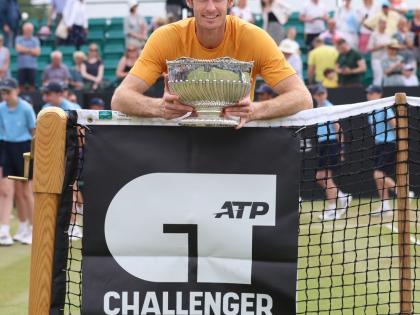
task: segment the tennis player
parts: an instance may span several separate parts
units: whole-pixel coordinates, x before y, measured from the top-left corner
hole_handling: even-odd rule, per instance
[[[227,11],[233,6],[233,0],[187,0],[187,4],[193,11],[194,17],[163,26],[154,31],[148,40],[139,58],[127,76],[116,90],[112,100],[112,109],[121,111],[127,114],[148,117],[162,117],[168,119],[179,117],[193,111],[193,107],[181,104],[177,96],[171,95],[166,87],[162,99],[148,97],[143,94],[148,90],[162,74],[167,72],[166,61],[174,60],[180,57],[190,57],[198,59],[211,59],[228,56],[243,61],[255,61],[252,75],[253,83],[250,95],[234,105],[227,107],[223,115],[241,117],[238,128],[242,127],[248,121],[286,116],[312,107],[312,100],[309,92],[294,70],[287,62],[272,38],[263,30],[236,17],[227,15]],[[279,96],[263,102],[252,102],[257,75],[261,75],[264,80]]]
[[[346,194],[341,191],[336,184],[333,178],[333,171],[339,166],[339,160],[344,158],[343,144],[343,139],[341,131],[341,125],[337,122],[334,123],[328,122],[327,123],[319,125],[317,129],[318,145],[319,150],[318,169],[316,173],[316,179],[318,184],[324,189],[326,197],[326,208],[320,216],[320,220],[332,220],[340,218],[347,210],[352,198],[351,194]],[[326,99],[328,98],[327,90],[321,85],[317,85],[313,91],[313,96],[317,104],[317,107],[329,107],[334,105]]]

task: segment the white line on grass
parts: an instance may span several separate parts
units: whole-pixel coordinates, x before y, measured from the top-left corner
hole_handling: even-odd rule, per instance
[[[392,224],[384,224],[385,227],[393,231],[393,232],[398,234],[399,232],[398,233],[398,228],[396,227]],[[415,244],[419,246],[420,246],[420,241],[415,238],[414,236],[410,236],[410,239],[411,243]]]

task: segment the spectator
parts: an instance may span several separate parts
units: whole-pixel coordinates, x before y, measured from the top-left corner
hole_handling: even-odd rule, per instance
[[[71,78],[71,76],[68,67],[62,63],[62,53],[57,50],[51,53],[51,64],[46,67],[43,72],[42,76],[42,80],[43,86],[50,82],[54,81],[58,82],[62,84],[68,84]]]
[[[85,88],[90,89],[97,90],[102,87],[103,82],[104,70],[104,65],[99,55],[98,46],[93,43],[89,45],[89,50],[87,58],[81,65],[81,73],[84,80]]]
[[[302,80],[303,78],[303,65],[301,57],[293,42],[287,39],[284,39],[281,43],[279,47],[286,59]]]
[[[337,88],[338,86],[338,80],[337,75],[334,69],[332,68],[328,68],[324,70],[324,80],[322,81],[322,85],[326,88]]]
[[[331,46],[325,45],[323,41],[319,37],[314,39],[314,49],[309,53],[308,58],[308,82],[311,84],[316,82],[319,83],[324,80],[324,73],[325,69],[330,68],[335,68],[337,57],[338,59],[338,53],[336,49]]]
[[[238,0],[236,5],[231,9],[230,14],[238,17],[250,23],[254,23],[254,21],[252,13],[247,4],[247,0]]]
[[[42,108],[54,107],[58,107],[64,110],[74,110],[82,108],[77,104],[71,102],[64,97],[64,90],[63,85],[57,82],[51,81],[47,85],[43,87],[42,91],[43,95],[43,99],[46,104]]]
[[[72,90],[68,90],[67,95],[65,92],[64,96],[67,100],[75,104],[79,104],[78,99],[76,93]]]
[[[3,47],[4,40],[3,35],[0,34],[0,80],[2,80],[8,77],[10,77],[10,68],[9,70],[10,64],[10,52],[8,48],[4,46]]]
[[[403,85],[406,86],[419,86],[419,81],[417,76],[416,75],[414,66],[411,64],[408,64],[404,65],[402,73],[403,75]]]
[[[336,26],[336,20],[331,18],[332,19],[328,19],[327,26],[327,30],[321,33],[319,37],[321,38],[326,45],[335,45],[342,37],[343,39],[343,34],[339,31],[337,31]]]
[[[420,6],[419,6],[415,9],[413,19],[411,23],[411,32],[413,32],[415,36],[414,37],[414,52],[415,58],[417,63],[420,63]]]
[[[374,4],[374,0],[363,0],[363,2],[360,7],[358,11],[359,19],[361,24],[359,36],[359,51],[362,53],[366,53],[370,35],[371,35],[372,31],[364,25],[364,22],[374,16],[380,9],[380,7]]]
[[[387,56],[383,59],[381,63],[384,74],[383,86],[403,86],[404,80],[403,82],[403,78],[402,71],[404,66],[403,62],[403,58],[398,54],[398,50],[401,48],[397,41],[393,40],[387,47]]]
[[[84,52],[80,51],[75,51],[73,54],[74,66],[70,71],[70,80],[69,84],[72,89],[80,90],[83,89],[84,85],[83,77],[81,73],[82,63],[86,60],[86,56]]]
[[[391,37],[397,41],[401,47],[399,54],[403,57],[405,65],[406,64],[410,63],[415,64],[415,58],[413,49],[414,47],[414,33],[409,31],[409,25],[407,19],[404,17],[402,15],[398,23],[398,31]]]
[[[124,31],[126,39],[125,44],[126,42],[126,47],[131,46],[129,45],[135,46],[138,50],[142,49],[144,45],[147,38],[148,27],[145,20],[142,16],[137,13],[138,4],[138,0],[130,0],[129,5],[129,14],[124,20]]]
[[[165,17],[157,17],[153,20],[152,24],[151,29],[152,32],[156,30],[156,29],[169,23],[167,18]]]
[[[104,99],[98,98],[100,97],[96,97],[91,99],[90,100],[88,104],[88,109],[93,110],[104,110],[105,108],[105,104],[103,100]]]
[[[321,34],[326,29],[325,24],[328,20],[328,14],[327,10],[323,4],[318,0],[309,0],[304,6],[300,14],[300,19],[304,24],[304,29],[306,45],[308,48],[312,48],[313,40]]]
[[[337,61],[336,71],[339,77],[339,85],[345,87],[356,87],[362,86],[362,75],[366,70],[366,63],[360,54],[347,43],[345,39],[341,39],[337,44],[337,48],[339,52],[339,55]]]
[[[286,34],[286,38],[283,41],[286,40],[293,45],[296,51],[300,54],[300,46],[296,39],[297,34],[296,29],[295,27],[289,27],[287,30]],[[281,45],[282,42],[279,44]]]
[[[270,86],[264,83],[263,82],[255,91],[256,97],[258,102],[266,101],[274,98],[275,96],[276,98],[276,94]]]
[[[37,62],[37,57],[40,55],[41,51],[39,39],[33,35],[34,28],[31,23],[25,23],[22,28],[23,32],[23,36],[18,36],[16,40],[16,51],[18,55],[17,62],[18,76],[18,80],[19,86],[21,91],[27,90],[28,91],[33,91],[35,87],[36,72],[38,67]]]
[[[387,23],[386,33],[391,36],[397,32],[397,26],[400,16],[397,12],[390,10],[390,2],[387,0],[382,0],[382,7],[380,11],[370,18],[366,20],[363,25],[372,31],[377,29],[379,25],[379,20],[384,19]]]
[[[405,0],[390,0],[391,4],[390,8],[395,11],[402,15],[406,15],[408,11],[408,9],[407,4],[403,1]]]
[[[166,14],[169,20],[174,21],[174,22],[182,19],[182,10],[185,6],[185,1],[183,0],[166,0]]]
[[[48,27],[50,28],[54,25],[58,25],[62,19],[63,17],[63,13],[67,0],[51,0],[51,6],[49,11],[48,20]]]
[[[338,30],[342,34],[342,38],[346,39],[347,43],[354,49],[358,49],[359,44],[359,40],[358,35],[359,34],[360,22],[358,14],[356,10],[352,6],[352,0],[344,0],[343,5],[339,7],[335,14],[335,18],[338,23]]]
[[[286,0],[262,0],[263,22],[263,27],[270,35],[273,38],[277,45],[286,37],[286,34],[284,26],[287,22],[290,15],[292,11],[290,6]]]
[[[381,61],[386,57],[387,53],[387,46],[391,41],[391,37],[385,32],[386,28],[386,20],[384,19],[379,20],[378,29],[374,31],[370,37],[368,45],[368,51],[371,52],[371,66],[373,73],[373,84],[377,86],[382,86],[383,75],[383,71]]]
[[[64,9],[63,14],[63,21],[65,25],[68,29],[68,43],[74,45],[78,51],[82,45],[86,43],[87,34],[88,30],[88,18],[87,9],[84,0],[68,0]]]
[[[4,43],[7,48],[12,48],[19,29],[20,15],[19,5],[17,0],[2,0],[0,3],[0,29],[2,30],[4,37]]]
[[[120,60],[116,70],[116,75],[118,82],[120,82],[126,77],[130,70],[133,66],[138,58],[139,54],[139,53],[137,49],[134,45],[129,45],[126,49],[126,51],[124,55]]]

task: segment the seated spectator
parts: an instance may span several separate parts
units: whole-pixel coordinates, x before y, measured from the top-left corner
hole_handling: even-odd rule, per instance
[[[411,64],[408,64],[404,65],[402,73],[403,75],[403,85],[406,86],[419,86],[419,81],[417,76],[415,72],[415,67]]]
[[[255,90],[256,98],[259,102],[265,101],[273,98],[277,96],[277,95],[273,90],[271,87],[264,83],[263,83]]]
[[[84,52],[80,51],[75,51],[73,54],[74,66],[70,71],[70,76],[71,76],[70,80],[69,85],[72,89],[79,90],[83,89],[84,85],[83,77],[81,73],[81,68],[83,63],[86,59],[86,56]]]
[[[322,85],[326,88],[337,88],[338,86],[338,80],[337,75],[334,69],[330,68],[328,68],[324,70],[324,80],[322,81]]]
[[[148,33],[148,29],[147,24],[144,18],[140,15],[139,15],[137,11],[138,7],[138,0],[129,0],[129,14],[124,20],[124,32],[126,39],[125,41],[126,47],[131,46],[135,46],[138,50],[142,49],[146,41]]]
[[[81,65],[81,72],[83,79],[84,77],[85,88],[95,90],[97,90],[102,87],[103,82],[104,70],[104,65],[99,55],[98,46],[93,43],[89,45],[89,49],[87,58]]]
[[[9,70],[10,64],[10,52],[8,48],[3,45],[4,41],[3,35],[0,34],[0,81],[6,78],[10,77],[10,68]]]
[[[76,93],[72,90],[68,90],[67,93],[64,94],[64,97],[71,102],[77,104],[79,104],[78,99]]]
[[[303,9],[301,10],[299,19],[304,23],[304,28],[305,40],[307,48],[310,49],[313,47],[313,40],[326,30],[325,24],[328,20],[328,12],[326,8],[323,3],[319,0],[308,0],[303,7]]]
[[[52,81],[42,88],[43,99],[46,104],[42,106],[42,109],[55,106],[60,108],[64,110],[76,110],[82,108],[77,104],[73,103],[68,100],[64,98],[64,90],[63,85],[57,82]]]
[[[286,39],[281,42],[281,43],[279,47],[288,62],[293,68],[301,79],[303,79],[303,65],[301,57],[293,42],[287,39]]]
[[[387,47],[387,54],[385,58],[381,61],[382,68],[384,73],[383,86],[403,86],[404,82],[402,72],[404,66],[402,57],[398,55],[398,50],[401,48],[397,41],[393,40]]]
[[[308,58],[308,80],[309,84],[317,83],[321,83],[324,79],[324,73],[325,69],[330,68],[335,68],[336,62],[338,55],[338,51],[332,46],[325,45],[323,41],[318,37],[314,39],[314,49],[309,53]]]
[[[380,20],[386,20],[387,25],[386,32],[390,37],[397,32],[397,26],[400,16],[397,12],[390,10],[390,2],[387,0],[382,0],[382,7],[380,11],[370,18],[364,21],[364,26],[370,30],[373,31],[378,29]]]
[[[361,24],[359,34],[359,50],[362,54],[367,52],[367,47],[368,43],[372,30],[371,30],[364,26],[364,22],[374,16],[380,10],[380,6],[374,3],[374,0],[364,0],[358,9],[358,17]]]
[[[116,70],[116,76],[119,84],[124,78],[125,78],[136,61],[138,59],[139,53],[138,49],[133,45],[129,45],[126,49],[126,51],[123,57],[121,58]]]
[[[342,5],[338,9],[335,13],[335,18],[338,23],[338,30],[342,34],[342,38],[346,39],[347,43],[354,49],[358,49],[359,43],[359,37],[358,37],[360,25],[359,17],[357,11],[352,7],[351,0],[344,0]]]
[[[247,4],[247,0],[238,0],[236,5],[230,10],[230,15],[233,15],[238,17],[250,23],[254,23],[254,21],[252,13]]]
[[[98,98],[100,97],[96,97],[91,99],[90,100],[88,104],[88,109],[93,110],[104,110],[105,108],[105,104],[103,100],[104,99]]]
[[[409,30],[409,25],[407,20],[405,17],[401,17],[398,23],[398,31],[391,37],[397,40],[397,41],[401,47],[399,53],[403,58],[405,64],[414,63],[415,59],[414,52],[413,47],[414,49],[414,33]]]
[[[386,20],[384,19],[379,20],[378,29],[373,32],[370,36],[367,48],[370,53],[371,51],[371,66],[373,73],[373,84],[378,86],[382,86],[383,75],[383,71],[381,61],[386,57],[387,53],[387,46],[391,41],[391,37],[385,32],[386,28]]]
[[[262,9],[263,17],[263,27],[272,38],[273,38],[277,45],[286,37],[286,34],[284,26],[287,23],[289,16],[292,12],[291,7],[287,0],[261,0]]]
[[[336,29],[336,23],[335,19],[329,19],[327,23],[327,30],[321,33],[319,37],[323,40],[326,45],[330,45],[332,46],[336,44],[342,37],[343,39],[343,34]]]
[[[358,87],[362,86],[362,75],[366,70],[366,63],[360,54],[347,43],[345,39],[341,39],[337,44],[337,48],[339,52],[339,57],[338,55],[337,62],[336,71],[339,77],[339,85],[343,87]]]
[[[414,53],[416,61],[419,65],[420,61],[420,6],[419,6],[415,9],[413,19],[411,22],[411,26],[410,30],[414,33],[415,37],[414,38]]]
[[[165,17],[157,17],[153,20],[151,28],[151,32],[155,31],[155,30],[161,26],[165,25],[169,23],[168,19]]]
[[[57,50],[51,53],[51,64],[47,65],[42,74],[42,81],[43,85],[45,85],[52,81],[58,82],[62,84],[68,84],[71,78],[69,70],[66,65],[62,63],[62,53]]]
[[[289,27],[287,30],[286,34],[286,38],[282,41],[288,40],[287,41],[293,45],[296,51],[300,54],[300,46],[298,42],[296,41],[297,33],[296,28],[294,27]],[[279,46],[283,43],[281,41]]]
[[[18,55],[17,59],[18,81],[19,86],[21,91],[35,91],[35,86],[36,74],[38,66],[37,63],[37,59],[41,52],[40,43],[38,37],[33,36],[34,26],[30,23],[25,23],[22,27],[23,35],[16,38],[16,51]]]
[[[67,40],[69,44],[71,44],[75,46],[77,50],[80,50],[80,47],[86,43],[87,36],[88,30],[88,17],[86,5],[84,0],[67,0],[66,4],[63,10],[63,21],[68,30],[68,36]]]

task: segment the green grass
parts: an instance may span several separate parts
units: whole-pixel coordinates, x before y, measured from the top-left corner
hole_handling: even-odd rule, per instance
[[[299,314],[399,314],[399,270],[397,228],[397,214],[386,217],[373,217],[369,215],[370,209],[380,204],[365,199],[354,200],[345,217],[338,220],[321,222],[318,218],[324,207],[323,201],[302,202],[299,244],[297,308]],[[0,314],[15,315],[27,314],[30,247],[18,244],[6,248],[0,246]],[[73,242],[74,249],[70,252],[75,259],[72,263],[72,281],[79,281],[80,257],[81,242]],[[69,290],[77,295],[71,295],[71,304],[79,305],[78,293],[80,289],[77,284],[71,284]],[[419,247],[413,244],[410,251],[418,257],[412,259],[412,268],[420,265]],[[412,224],[411,229],[418,234],[413,234],[413,241],[420,240],[420,224]],[[415,275],[413,269],[413,277],[419,278],[414,283],[416,289],[415,296],[420,296],[420,277]],[[414,306],[414,314],[420,314],[420,301],[415,297]],[[78,307],[66,308],[65,314],[79,314]],[[418,220],[418,211],[411,211],[411,221]],[[410,206],[418,209],[419,200],[414,200]]]

